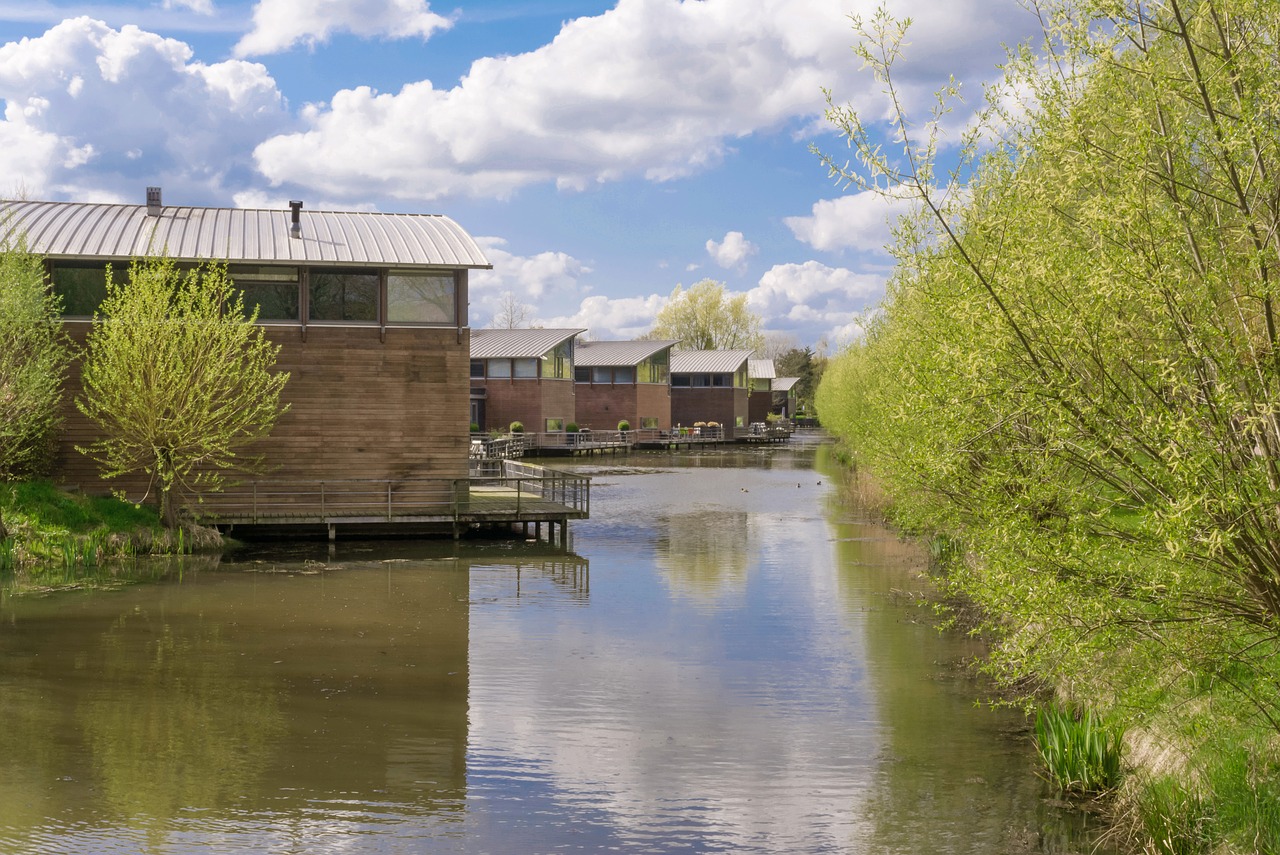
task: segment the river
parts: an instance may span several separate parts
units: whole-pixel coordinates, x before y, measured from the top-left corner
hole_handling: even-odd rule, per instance
[[[1020,714],[975,704],[989,689],[967,665],[981,650],[963,635],[940,633],[918,600],[928,593],[926,554],[870,521],[836,487],[828,445],[801,438],[769,449],[637,454],[565,464],[593,477],[592,519],[572,524],[570,553],[527,541],[337,542],[255,546],[215,559],[185,559],[156,581],[109,591],[76,590],[0,601],[0,853],[642,853],[1069,853],[1090,851],[1093,820],[1056,802],[1036,775],[1026,722]]]

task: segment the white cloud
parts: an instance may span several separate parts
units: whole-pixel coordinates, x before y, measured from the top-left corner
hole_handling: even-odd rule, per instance
[[[877,113],[882,102],[848,49],[855,38],[846,15],[873,10],[872,0],[717,0],[621,0],[612,11],[566,23],[553,42],[526,54],[479,59],[454,89],[437,89],[428,81],[409,83],[392,95],[365,87],[337,92],[328,105],[305,110],[306,131],[268,139],[255,152],[259,167],[273,183],[305,183],[335,196],[366,199],[371,194],[422,200],[459,194],[506,197],[524,185],[547,182],[571,190],[635,175],[658,181],[686,176],[719,163],[739,137],[777,129],[822,115],[824,85]],[[937,65],[943,56],[953,61],[942,75],[979,68],[988,76],[997,56],[973,50],[972,43],[992,46],[1002,37],[1020,35],[1007,21],[1018,17],[1014,0],[964,0],[931,7],[914,34],[915,52]],[[927,62],[929,80],[940,79]]]
[[[806,217],[796,216],[784,218],[784,222],[797,239],[817,250],[828,251],[851,249],[867,252],[887,254],[886,247],[892,243],[891,223],[910,209],[910,201],[869,190],[817,202],[813,206],[811,215]]]
[[[167,10],[185,8],[202,15],[213,15],[215,10],[212,0],[164,0],[162,7]]]
[[[283,98],[263,65],[235,60],[210,65],[194,62],[188,45],[127,25],[116,31],[102,22],[82,17],[62,22],[38,37],[0,45],[0,98],[6,103],[0,138],[11,144],[0,145],[0,175],[22,175],[30,193],[37,196],[69,196],[82,199],[142,201],[145,185],[164,185],[167,200],[225,195],[229,186],[253,181],[248,153],[256,140],[288,128],[289,120]]]
[[[832,268],[814,260],[800,264],[777,264],[761,277],[757,286],[747,293],[749,306],[763,318],[765,329],[789,333],[800,342],[815,342],[822,336],[835,345],[847,343],[861,327],[860,317],[878,302],[884,293],[885,277],[879,274],[859,273],[843,268]]]
[[[362,0],[358,3],[347,0],[259,0],[253,11],[253,28],[233,47],[234,55],[241,57],[283,52],[300,43],[313,46],[327,41],[335,32],[346,32],[365,37],[407,38],[416,37],[427,39],[438,30],[447,29],[452,25],[451,20],[431,12],[426,0]]]
[[[736,231],[729,231],[721,242],[717,243],[713,240],[707,240],[705,247],[710,256],[723,268],[737,268],[749,257],[756,254],[758,250],[757,246],[744,238],[743,233]]]
[[[595,340],[630,340],[645,334],[652,328],[655,317],[668,300],[667,296],[652,294],[640,297],[612,298],[599,295],[589,296],[582,300],[577,312],[548,319],[546,326],[553,328],[584,328],[588,330],[588,338]]]
[[[515,255],[506,249],[506,240],[495,237],[478,237],[477,241],[493,266],[493,270],[474,270],[469,275],[469,288],[471,303],[471,323],[473,327],[484,326],[499,309],[504,294],[510,293],[518,300],[535,308],[535,322],[542,326],[557,326],[546,321],[544,316],[558,307],[569,305],[590,290],[581,280],[591,273],[591,268],[565,252],[545,251],[529,256]]]

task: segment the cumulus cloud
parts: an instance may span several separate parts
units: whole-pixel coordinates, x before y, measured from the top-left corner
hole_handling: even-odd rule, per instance
[[[891,224],[900,216],[909,210],[911,203],[905,198],[885,195],[869,190],[817,202],[813,206],[810,216],[784,217],[784,222],[798,240],[820,251],[834,251],[846,249],[877,253],[887,253],[886,247],[892,243]]]
[[[527,184],[549,182],[574,190],[635,175],[658,181],[686,176],[716,164],[731,151],[734,139],[821,116],[824,85],[874,111],[883,109],[850,53],[849,12],[871,12],[870,0],[726,0],[620,0],[613,10],[568,22],[552,42],[530,53],[477,60],[457,87],[437,90],[430,81],[413,82],[390,94],[364,87],[337,92],[327,105],[314,105],[303,113],[307,129],[265,141],[255,152],[260,169],[271,181],[305,183],[335,196],[366,197],[371,193],[418,199],[460,194],[506,197]],[[996,57],[973,50],[966,36],[985,46],[1012,32],[1014,1],[961,0],[931,9],[913,38],[918,53],[938,63],[940,53],[954,61],[942,75],[980,68],[987,76]]]
[[[126,25],[118,30],[83,16],[64,21],[40,36],[0,45],[0,97],[6,105],[0,135],[0,174],[21,175],[32,195],[65,195],[84,199],[143,201],[144,186],[159,184],[190,200],[223,195],[229,186],[253,181],[248,153],[255,141],[288,128],[290,120],[283,97],[263,65],[236,60],[209,65],[192,61],[192,50],[184,43]]]
[[[869,273],[859,273],[843,268],[833,268],[816,261],[775,265],[761,277],[756,287],[747,292],[749,306],[763,318],[765,330],[789,333],[799,341],[812,342],[824,337],[832,344],[847,344],[861,327],[860,317],[884,295],[885,275]]]
[[[646,296],[619,298],[611,298],[600,295],[592,295],[585,298],[575,312],[548,319],[546,326],[554,328],[586,328],[590,340],[628,340],[640,337],[651,329],[657,314],[669,298],[663,295],[651,294]]]
[[[717,243],[713,240],[707,240],[705,247],[710,256],[723,268],[737,268],[749,257],[758,253],[758,247],[744,238],[743,233],[736,231],[728,231],[721,242]]]
[[[504,294],[511,293],[518,301],[534,306],[537,323],[543,326],[555,326],[544,321],[546,313],[571,304],[589,290],[582,280],[591,273],[591,268],[567,253],[555,251],[545,251],[529,256],[516,255],[506,249],[507,241],[496,237],[480,237],[476,239],[493,265],[493,270],[472,270],[469,279],[472,326],[483,326],[498,312]]]
[[[167,10],[178,9],[187,9],[202,15],[213,15],[215,10],[212,0],[163,0],[162,7]]]
[[[364,37],[405,38],[420,37],[425,40],[438,30],[449,29],[452,20],[431,12],[426,0],[364,0],[354,3],[349,0],[259,0],[253,11],[253,27],[234,47],[233,52],[238,58],[283,52],[300,43],[313,46],[327,41],[334,33],[345,32]]]

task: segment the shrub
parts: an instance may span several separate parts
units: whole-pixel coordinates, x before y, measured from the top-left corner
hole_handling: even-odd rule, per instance
[[[579,430],[579,426],[573,422],[569,422],[565,429],[567,433],[577,433]]]
[[[525,429],[521,421],[512,421],[509,426],[509,433],[516,434],[522,434]]]
[[[631,426],[629,421],[624,419],[624,420],[619,421],[617,428],[618,431],[623,431],[623,432],[631,430]]]
[[[470,433],[476,433],[480,432],[480,428],[477,422],[470,422]]]

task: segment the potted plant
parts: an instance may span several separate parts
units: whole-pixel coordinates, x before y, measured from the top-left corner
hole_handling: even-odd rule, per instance
[[[515,434],[524,434],[525,429],[521,421],[512,421],[509,426],[508,433]]]
[[[629,421],[625,419],[619,421],[617,428],[618,432],[627,432],[631,430],[631,426]]]

